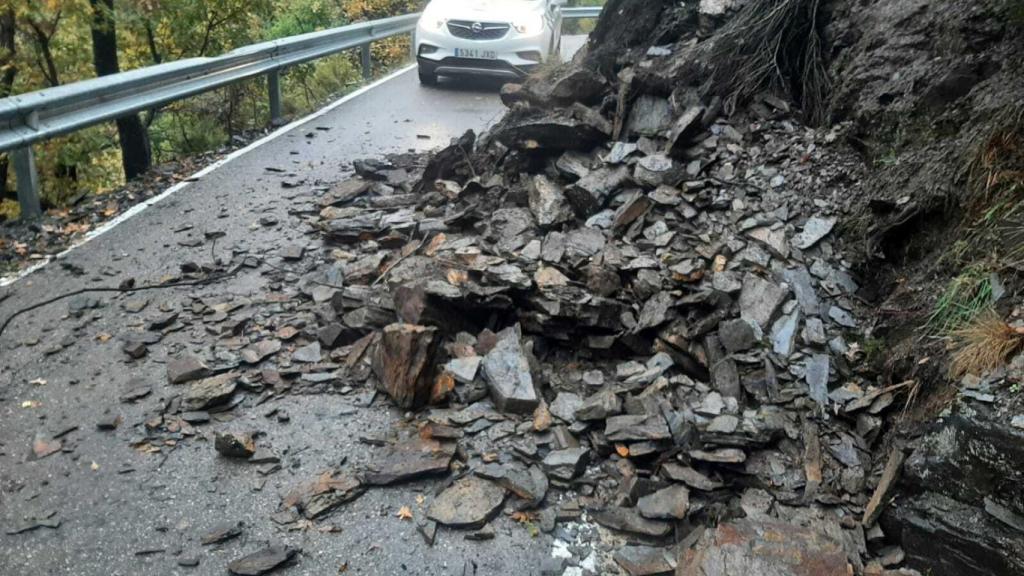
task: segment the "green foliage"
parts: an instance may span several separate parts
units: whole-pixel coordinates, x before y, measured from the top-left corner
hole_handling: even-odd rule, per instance
[[[566,20],[563,27],[563,33],[571,35],[584,34],[588,34],[593,31],[597,20],[589,19]],[[570,0],[567,5],[571,7],[603,6],[607,0]]]
[[[121,69],[125,70],[197,56],[215,56],[244,45],[419,10],[423,0],[114,0]],[[14,14],[15,50],[0,50],[0,81],[13,71],[7,93],[18,94],[93,77],[90,0],[0,0],[0,14]],[[252,80],[174,104],[141,116],[149,129],[156,163],[218,149],[231,141],[233,135],[266,128],[269,118],[265,80]],[[84,192],[101,192],[123,185],[116,129],[112,124],[106,124],[35,146],[45,202],[56,207]],[[287,114],[300,115],[309,112],[362,83],[357,54],[346,53],[288,70],[283,77],[284,105]],[[409,39],[396,38],[373,45],[374,73],[382,73],[409,58]],[[0,214],[12,213],[10,202],[0,206]],[[14,189],[13,174],[5,184],[7,190]]]
[[[993,298],[993,285],[989,271],[982,266],[974,266],[966,269],[949,283],[935,305],[927,323],[927,329],[931,335],[946,337],[969,324],[991,306]]]
[[[162,156],[178,155],[185,156],[203,153],[225,145],[229,139],[227,132],[215,116],[208,114],[197,113],[193,111],[182,113],[173,111],[160,115],[150,129],[151,140],[154,152]]]

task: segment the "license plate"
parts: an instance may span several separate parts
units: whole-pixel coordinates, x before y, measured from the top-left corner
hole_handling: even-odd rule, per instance
[[[455,56],[460,58],[481,59],[496,59],[497,55],[495,51],[476,49],[455,48]]]

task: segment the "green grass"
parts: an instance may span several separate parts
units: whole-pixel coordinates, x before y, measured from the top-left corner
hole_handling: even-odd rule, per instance
[[[927,330],[930,335],[941,337],[947,337],[955,331],[966,326],[991,306],[993,297],[993,287],[990,274],[984,267],[976,266],[965,269],[963,273],[951,280],[935,305],[926,325]]]

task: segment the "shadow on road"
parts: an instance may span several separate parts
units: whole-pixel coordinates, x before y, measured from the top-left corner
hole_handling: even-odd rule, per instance
[[[494,78],[466,76],[454,76],[450,77],[444,76],[439,77],[437,85],[430,88],[437,90],[459,92],[469,92],[493,94],[499,93],[503,85],[509,82],[509,80]]]

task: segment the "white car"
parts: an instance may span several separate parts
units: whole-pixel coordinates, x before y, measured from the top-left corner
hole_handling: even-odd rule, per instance
[[[562,8],[567,0],[432,0],[425,9],[417,26],[415,45],[421,83],[435,85],[439,76],[474,75],[514,80],[521,78],[550,57],[558,54],[561,46]]]

